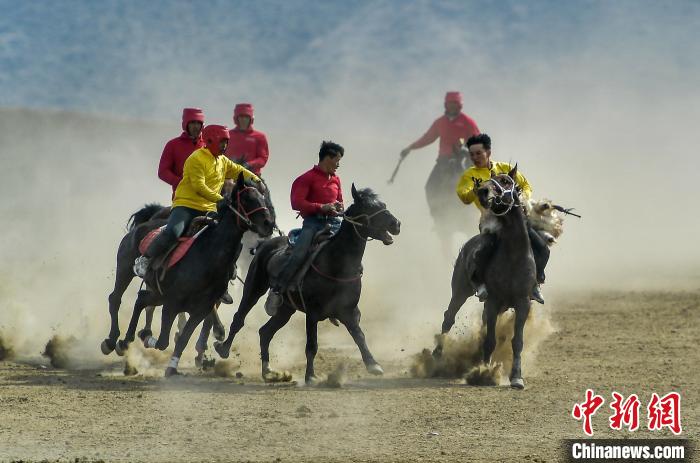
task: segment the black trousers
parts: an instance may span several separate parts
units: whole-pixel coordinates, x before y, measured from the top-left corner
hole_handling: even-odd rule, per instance
[[[145,253],[146,257],[152,258],[160,256],[176,243],[177,239],[187,230],[192,220],[196,217],[205,215],[206,212],[182,206],[177,206],[172,209],[165,229],[153,241],[149,246]]]

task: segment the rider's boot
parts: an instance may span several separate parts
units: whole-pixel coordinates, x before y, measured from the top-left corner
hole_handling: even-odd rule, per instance
[[[221,303],[226,304],[231,304],[234,302],[232,297],[228,291],[227,289],[223,295],[222,295],[220,299]]]
[[[541,288],[539,284],[536,284],[533,288],[531,296],[531,299],[541,304],[544,304],[545,302],[543,298],[543,296],[541,292]]]

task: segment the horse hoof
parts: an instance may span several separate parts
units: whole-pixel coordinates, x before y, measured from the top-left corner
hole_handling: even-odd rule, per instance
[[[383,369],[379,364],[375,363],[367,366],[367,370],[370,374],[379,376],[384,374],[384,370]]]
[[[513,378],[510,383],[512,388],[515,389],[522,390],[526,387],[522,378]]]
[[[121,340],[116,343],[115,350],[118,356],[124,356],[129,347],[128,345],[125,341]]]
[[[156,348],[157,344],[157,339],[151,335],[151,336],[146,337],[142,340],[143,342],[144,347],[148,349],[152,348]]]
[[[176,376],[180,375],[180,374],[177,369],[172,367],[168,367],[165,371],[165,377],[169,377]]]
[[[316,375],[306,376],[305,381],[306,385],[314,385],[318,383],[319,381],[319,379]]]
[[[101,352],[105,355],[107,355],[111,353],[115,349],[116,345],[114,341],[107,339],[105,339],[101,344],[100,349],[101,347]]]
[[[146,339],[152,336],[153,334],[151,330],[149,329],[143,329],[138,332],[138,336],[145,344]]]
[[[224,343],[216,342],[214,344],[214,349],[217,353],[222,359],[226,359],[229,357],[230,349],[231,348],[226,347]]]
[[[432,352],[432,356],[433,358],[438,359],[442,357],[442,355],[443,351],[442,346],[437,346]]]
[[[198,368],[202,368],[203,364],[204,356],[204,352],[200,352],[195,358],[195,366]]]

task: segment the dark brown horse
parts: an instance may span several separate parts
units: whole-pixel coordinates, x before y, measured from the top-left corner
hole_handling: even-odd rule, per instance
[[[373,374],[383,374],[383,370],[373,357],[368,348],[360,324],[360,311],[358,305],[361,293],[362,260],[367,241],[375,238],[387,245],[394,243],[392,236],[400,233],[400,223],[370,189],[357,191],[353,184],[352,189],[353,204],[346,210],[342,224],[338,232],[318,254],[301,284],[301,293],[288,293],[284,298],[284,302],[275,315],[259,330],[263,379],[271,372],[269,365],[269,345],[275,333],[285,325],[297,310],[305,311],[307,340],[306,347],[307,366],[305,376],[306,383],[315,380],[314,361],[317,350],[317,323],[328,318],[336,319],[345,325],[360,351],[367,370]],[[227,340],[220,344],[215,342],[215,349],[222,358],[227,358],[234,338],[243,326],[246,315],[269,288],[271,275],[276,275],[284,262],[283,254],[287,244],[287,237],[279,237],[265,242],[258,248],[246,278],[241,302],[233,319]]]
[[[478,201],[488,210],[488,220],[497,228],[498,242],[497,247],[486,268],[482,270],[489,297],[485,302],[482,318],[487,330],[483,344],[483,361],[489,364],[496,345],[496,335],[495,331],[497,316],[510,308],[515,308],[515,318],[514,335],[512,339],[513,361],[510,377],[511,386],[518,389],[524,389],[524,383],[521,372],[521,354],[523,347],[523,330],[530,311],[530,295],[536,280],[536,269],[527,228],[525,214],[521,206],[519,193],[514,180],[517,170],[517,166],[506,175],[502,174],[495,176],[480,186],[477,192]],[[442,332],[447,333],[454,324],[456,315],[468,297],[476,293],[470,278],[473,271],[473,255],[484,236],[480,234],[469,240],[462,248],[455,264],[452,279],[452,296],[442,324]],[[441,345],[437,346],[435,355],[441,354]]]

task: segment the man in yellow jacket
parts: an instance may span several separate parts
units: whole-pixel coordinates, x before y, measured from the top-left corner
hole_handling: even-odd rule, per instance
[[[217,203],[224,198],[220,193],[225,180],[236,178],[241,172],[245,178],[259,182],[260,180],[256,175],[224,156],[229,141],[229,133],[226,127],[219,125],[208,125],[202,132],[205,147],[196,150],[186,159],[183,170],[183,177],[175,191],[172,208],[165,230],[158,235],[149,246],[144,255],[135,260],[134,270],[135,274],[142,278],[146,273],[151,259],[160,256],[170,248],[185,231],[194,218],[217,210]]]
[[[509,163],[491,161],[491,138],[486,134],[480,134],[470,137],[467,141],[467,146],[473,165],[464,171],[458,183],[456,189],[457,196],[465,204],[473,204],[483,212],[483,207],[477,199],[476,192],[481,184],[490,179],[492,175],[508,174],[512,167]],[[483,239],[481,247],[474,253],[476,272],[472,276],[472,281],[476,288],[476,294],[482,302],[488,296],[481,272],[485,267],[493,253],[497,244],[497,236],[487,230],[482,230]],[[544,283],[545,277],[544,272],[549,256],[549,249],[540,235],[528,224],[528,232],[537,269],[537,279],[538,283],[533,289],[532,298],[540,303],[544,303],[539,284]],[[514,180],[521,192],[521,198],[526,201],[531,197],[532,189],[525,176],[518,171]]]

